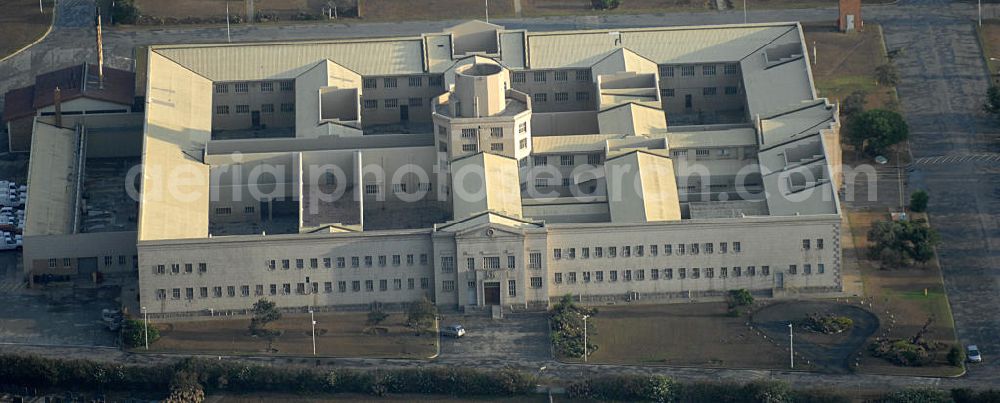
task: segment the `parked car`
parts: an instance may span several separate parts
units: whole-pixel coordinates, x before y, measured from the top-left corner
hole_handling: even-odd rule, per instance
[[[982,361],[981,353],[976,345],[967,345],[967,361],[974,363],[981,363]]]
[[[466,333],[466,331],[462,325],[455,324],[446,326],[441,329],[441,335],[446,336],[457,338],[463,337]]]

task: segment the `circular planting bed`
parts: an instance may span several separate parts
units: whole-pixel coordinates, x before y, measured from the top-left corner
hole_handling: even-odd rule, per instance
[[[829,372],[843,373],[849,371],[852,356],[864,348],[868,339],[879,327],[879,320],[874,314],[857,306],[825,301],[782,301],[765,306],[753,314],[752,324],[777,343],[787,348],[789,330],[788,325],[792,322],[795,334],[794,343],[796,355],[804,358],[816,367]]]

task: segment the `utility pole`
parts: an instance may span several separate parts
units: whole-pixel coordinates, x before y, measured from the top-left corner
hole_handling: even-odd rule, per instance
[[[816,66],[817,64],[817,48],[816,41],[813,41],[813,66]]]
[[[747,5],[746,0],[743,0],[743,4],[744,20],[744,24],[748,23]]]
[[[789,335],[790,365],[790,369],[794,369],[794,362],[793,339],[793,327],[792,322],[788,324],[789,331]]]
[[[312,343],[313,355],[316,356],[316,330],[315,330],[317,322],[315,321],[314,314],[314,310],[310,307],[309,312],[311,317],[312,335]]]
[[[978,18],[978,24],[981,28],[982,24],[982,5],[981,7],[982,0],[978,0],[977,2]]]
[[[142,307],[141,309],[143,314],[144,320],[144,332],[145,344],[145,348],[147,351],[149,346],[148,341],[148,316],[146,307]]]
[[[584,314],[583,318],[584,328],[584,350],[583,354],[584,362],[586,363],[588,359],[588,354],[587,333],[587,320],[589,316]]]
[[[39,7],[40,13],[44,13],[42,0],[39,0]]]
[[[485,0],[485,22],[489,23],[489,0]]]
[[[226,13],[227,19],[226,17],[227,38],[227,42],[231,42],[230,18],[229,11],[229,1],[227,0],[226,5]]]

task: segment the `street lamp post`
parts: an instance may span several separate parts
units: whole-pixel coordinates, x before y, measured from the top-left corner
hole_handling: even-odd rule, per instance
[[[978,24],[981,28],[982,24],[982,5],[981,7],[982,0],[978,0],[977,3],[978,20]]]
[[[143,314],[144,320],[144,334],[145,348],[147,351],[149,346],[148,341],[148,319],[147,308],[143,306],[141,309]]]
[[[789,335],[790,365],[790,369],[794,369],[794,362],[793,339],[793,327],[792,322],[788,324],[789,331]]]
[[[746,0],[743,0],[743,8],[744,20],[744,24],[748,23],[747,5]]]
[[[588,360],[588,349],[587,338],[588,334],[587,329],[587,319],[589,318],[588,314],[583,316],[584,332],[584,346],[583,357],[585,362],[589,361]]]
[[[316,326],[317,322],[315,321],[314,314],[314,310],[310,308],[309,311],[311,319],[312,333],[312,344],[313,354],[315,357],[316,353]]]
[[[489,0],[485,0],[485,22],[489,23]]]

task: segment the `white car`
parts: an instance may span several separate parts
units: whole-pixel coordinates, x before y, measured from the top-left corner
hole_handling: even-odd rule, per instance
[[[446,326],[441,329],[441,334],[444,336],[448,336],[456,338],[460,338],[464,336],[466,332],[463,326],[456,324]]]
[[[981,353],[976,345],[967,345],[967,360],[972,363],[981,363],[982,361]]]

